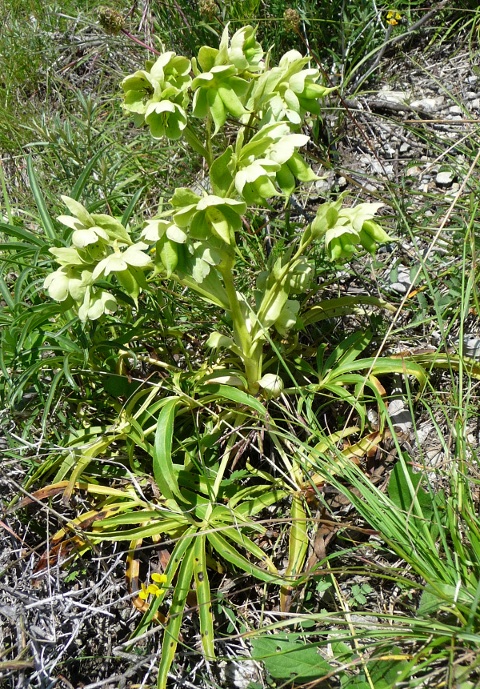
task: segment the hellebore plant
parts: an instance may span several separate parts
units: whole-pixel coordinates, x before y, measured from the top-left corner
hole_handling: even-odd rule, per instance
[[[320,72],[295,50],[285,54],[276,67],[269,67],[269,55],[265,55],[250,26],[238,30],[230,40],[227,26],[218,49],[204,46],[193,60],[165,51],[158,59],[123,80],[124,110],[133,113],[137,126],[145,122],[154,138],[186,139],[204,158],[209,171],[209,189],[201,195],[188,188],[178,188],[170,200],[170,209],[147,221],[138,242],[132,241],[129,230],[110,216],[91,214],[76,201],[63,197],[72,215],[58,219],[73,231],[70,247],[50,250],[62,267],[46,278],[45,285],[51,298],[74,304],[82,321],[93,320],[118,309],[117,298],[107,290],[105,281],[114,275],[124,293],[136,303],[142,289],[148,289],[149,280],[172,278],[226,311],[232,322],[232,336],[213,332],[208,341],[209,348],[227,348],[240,362],[221,379],[256,395],[261,389],[267,398],[281,391],[281,381],[263,368],[265,345],[276,333],[284,338],[300,324],[301,301],[291,298],[307,292],[315,272],[307,255],[313,244],[323,238],[328,256],[339,261],[350,259],[360,246],[374,254],[378,243],[388,241],[388,234],[372,219],[381,204],[361,204],[353,208],[342,208],[341,201],[321,205],[315,218],[282,257],[272,262],[269,272],[258,276],[254,301],[237,290],[235,269],[243,250],[237,240],[245,217],[260,208],[269,208],[276,197],[286,203],[299,182],[310,182],[318,179],[300,152],[308,142],[308,136],[299,132],[308,115],[320,112],[319,100],[332,90],[320,85]],[[221,131],[227,121],[238,128],[230,143]],[[205,140],[199,138],[192,117],[205,120]]]
[[[203,648],[207,658],[214,658],[211,600],[206,562],[217,558],[262,581],[281,585],[281,608],[286,611],[290,588],[300,583],[308,545],[307,514],[304,493],[313,481],[265,407],[283,392],[299,396],[299,387],[285,390],[281,364],[292,364],[290,379],[303,381],[301,404],[307,418],[315,415],[314,398],[322,390],[352,405],[363,426],[344,429],[340,438],[363,431],[367,411],[359,400],[366,385],[378,396],[381,386],[375,375],[383,373],[410,373],[423,380],[421,367],[398,360],[357,359],[370,341],[369,333],[353,333],[323,360],[324,344],[318,346],[316,368],[298,352],[297,331],[317,321],[362,303],[380,304],[374,297],[347,297],[303,307],[316,277],[312,249],[322,241],[329,259],[344,262],[362,248],[373,254],[379,243],[390,239],[374,218],[381,204],[368,202],[346,209],[340,200],[322,204],[311,222],[298,232],[282,254],[271,252],[250,291],[239,290],[238,268],[248,263],[243,236],[256,218],[287,203],[297,185],[318,179],[301,153],[309,140],[302,128],[307,118],[320,112],[320,99],[332,90],[321,85],[319,71],[296,51],[289,51],[273,68],[249,25],[230,36],[226,27],[218,49],[204,46],[193,60],[168,52],[123,80],[124,110],[133,114],[136,125],[146,124],[154,138],[183,139],[203,158],[208,175],[204,192],[178,186],[167,208],[147,220],[134,240],[130,229],[108,215],[90,213],[77,201],[63,197],[70,214],[58,218],[71,232],[70,245],[49,249],[60,267],[43,283],[50,297],[75,310],[83,323],[120,310],[122,302],[138,309],[140,295],[161,280],[173,281],[195,292],[226,315],[229,330],[211,332],[206,345],[218,358],[218,364],[188,373],[187,395],[178,369],[158,386],[153,382],[133,393],[118,411],[118,419],[109,430],[92,429],[91,434],[71,440],[70,454],[62,463],[52,459],[47,468],[57,467],[56,486],[70,476],[65,493],[70,495],[91,462],[114,444],[124,443],[131,473],[147,474],[159,492],[152,503],[126,493],[117,504],[107,497],[108,516],[99,511],[88,542],[130,539],[132,552],[142,539],[166,536],[177,539],[165,573],[172,590],[171,614],[166,623],[158,686],[164,689],[179,636],[183,610],[192,581],[198,598]],[[288,565],[283,576],[248,533],[263,532],[254,518],[262,509],[290,496],[292,524]],[[280,478],[251,466],[241,470],[243,487],[234,484],[229,473],[238,445],[247,446],[249,434],[265,431],[285,470]],[[139,597],[153,600],[139,629],[147,627],[171,588],[143,585]],[[382,438],[379,432],[350,446],[355,460]],[[311,448],[311,465],[328,444]],[[345,388],[356,385],[355,395]]]

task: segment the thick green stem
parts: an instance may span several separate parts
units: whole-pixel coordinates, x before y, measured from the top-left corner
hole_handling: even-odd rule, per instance
[[[249,393],[257,394],[258,390],[258,381],[261,376],[262,354],[262,350],[258,347],[253,347],[252,339],[247,327],[244,314],[239,301],[235,287],[232,274],[230,269],[226,268],[221,271],[224,282],[225,290],[228,297],[236,341],[242,352]]]

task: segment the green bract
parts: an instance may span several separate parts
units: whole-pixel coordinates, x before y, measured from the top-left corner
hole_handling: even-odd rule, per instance
[[[297,128],[302,122],[307,111],[319,115],[320,109],[319,99],[331,92],[335,88],[327,88],[318,83],[320,76],[318,69],[311,68],[303,69],[310,59],[302,57],[298,51],[292,50],[285,54],[280,61],[278,66],[265,73],[260,77],[253,90],[251,98],[247,107],[261,111],[261,124],[268,124],[274,122],[287,121]]]
[[[214,67],[208,72],[199,75],[192,81],[192,88],[195,92],[192,113],[195,117],[204,118],[210,114],[215,124],[215,134],[224,125],[229,114],[239,119],[246,111],[241,99],[246,95],[248,88],[248,82],[240,77],[236,76],[237,70],[234,65],[220,65]]]
[[[92,276],[94,280],[98,279],[102,275],[107,276],[113,272],[119,272],[127,270],[130,266],[137,267],[146,267],[151,265],[151,260],[149,256],[144,253],[144,249],[148,249],[148,245],[140,242],[129,247],[123,252],[115,245],[114,251],[105,258],[100,261],[95,268]]]
[[[149,103],[145,111],[145,123],[149,126],[151,134],[154,138],[160,138],[164,137],[174,140],[180,138],[184,129],[187,125],[187,117],[184,109],[176,103],[168,100],[163,100],[157,103]]]

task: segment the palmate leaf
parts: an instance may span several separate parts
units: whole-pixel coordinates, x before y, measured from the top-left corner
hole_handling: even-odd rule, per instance
[[[233,564],[246,574],[251,575],[262,581],[269,583],[284,584],[285,580],[278,575],[274,575],[251,562],[238,551],[227,539],[221,532],[208,532],[207,538],[212,546],[224,559]],[[243,535],[241,545],[245,548],[247,541],[253,542]],[[232,527],[229,536],[234,531]],[[265,556],[262,551],[262,560]]]
[[[319,655],[317,646],[313,644],[305,644],[298,640],[292,635],[278,633],[273,635],[264,635],[252,640],[252,653],[254,660],[263,661],[267,670],[275,680],[279,680],[283,684],[290,686],[292,682],[302,684],[311,682],[315,684],[322,675],[329,675],[332,671],[332,667]]]

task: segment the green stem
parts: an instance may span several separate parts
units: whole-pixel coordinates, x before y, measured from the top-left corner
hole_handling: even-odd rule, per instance
[[[236,342],[242,351],[249,392],[255,395],[258,390],[258,380],[261,376],[261,358],[262,351],[256,346],[252,352],[252,339],[245,322],[245,318],[241,308],[235,287],[232,274],[230,269],[226,268],[221,271],[230,307],[229,309],[232,317]]]
[[[211,162],[211,149],[209,152],[201,142],[190,126],[188,125],[183,131],[183,135],[190,146],[194,150],[202,156],[206,161],[210,168]]]

